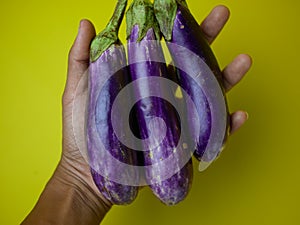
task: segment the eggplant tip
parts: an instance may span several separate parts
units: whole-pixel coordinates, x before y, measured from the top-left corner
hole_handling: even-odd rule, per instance
[[[210,162],[208,162],[201,160],[199,164],[198,170],[200,171],[198,172],[203,172],[205,170],[211,165],[212,161]]]

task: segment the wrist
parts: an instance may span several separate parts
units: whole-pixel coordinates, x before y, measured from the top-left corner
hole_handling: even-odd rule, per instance
[[[71,197],[78,208],[78,210],[82,210],[84,211],[95,219],[101,221],[106,214],[110,209],[112,205],[109,201],[104,198],[99,191],[93,181],[89,171],[88,165],[79,165],[70,167],[70,164],[65,162],[65,158],[63,157],[58,166],[54,174],[49,183],[50,188],[54,188],[59,187],[62,191],[66,191]]]
[[[99,225],[102,220],[111,207],[111,205],[106,201],[91,187],[78,177],[73,174],[71,170],[65,170],[64,163],[60,162],[56,170],[43,191],[37,203],[31,213],[27,217],[22,224],[24,225],[29,224],[74,224],[72,225],[81,224]]]

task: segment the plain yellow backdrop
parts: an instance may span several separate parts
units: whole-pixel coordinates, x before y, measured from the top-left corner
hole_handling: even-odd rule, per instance
[[[221,66],[225,67],[238,53],[249,53],[253,58],[253,67],[243,81],[228,94],[230,110],[247,109],[251,117],[245,126],[229,140],[226,150],[214,165],[203,173],[195,172],[193,187],[187,199],[175,207],[166,207],[157,200],[148,189],[142,190],[137,199],[130,207],[113,207],[103,222],[104,225],[117,224],[143,225],[162,224],[237,225],[241,224],[278,225],[291,225],[300,224],[300,154],[299,139],[300,116],[299,69],[300,33],[299,29],[300,13],[300,2],[295,0],[246,0],[242,1],[230,0],[188,0],[190,8],[199,23],[216,4],[225,4],[231,9],[231,18],[223,31],[212,46]],[[61,98],[66,77],[68,51],[75,37],[80,19],[87,18],[94,23],[98,33],[105,25],[114,9],[115,1],[88,1],[66,0],[38,1],[34,0],[20,1],[13,1],[0,2],[0,102],[1,106],[0,115],[0,225],[19,224],[32,208],[56,166],[61,153]],[[121,35],[124,42],[125,29],[123,24]]]

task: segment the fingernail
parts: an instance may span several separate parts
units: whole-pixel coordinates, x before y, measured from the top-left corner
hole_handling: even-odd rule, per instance
[[[80,34],[81,26],[82,21],[81,20],[78,27],[78,31],[76,37],[74,41],[74,44],[77,42],[80,35],[78,34]]]
[[[78,34],[80,32],[82,24],[82,20],[80,20],[78,30]]]
[[[245,112],[246,116],[246,120],[250,119],[249,118],[249,116],[248,112]]]

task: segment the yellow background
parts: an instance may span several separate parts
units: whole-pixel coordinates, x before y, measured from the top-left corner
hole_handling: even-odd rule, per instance
[[[129,207],[113,207],[102,224],[140,224],[147,225],[160,224],[251,225],[255,224],[264,225],[291,225],[300,224],[300,153],[299,140],[300,96],[299,89],[300,75],[298,70],[300,62],[299,51],[300,33],[299,29],[300,13],[300,2],[295,0],[247,0],[243,1],[229,0],[187,0],[191,10],[199,22],[204,18],[213,6],[221,3],[227,5],[231,11],[231,18],[220,36],[212,46],[222,68],[229,63],[238,53],[250,53],[254,60],[254,65],[248,75],[228,96],[231,111],[243,109],[249,110],[250,118],[246,125],[230,139],[226,150],[214,165],[203,173],[195,172],[193,187],[187,199],[175,207],[166,207],[153,197],[149,189],[141,191],[137,200]],[[20,1],[11,1],[0,2],[0,63],[1,67],[0,94],[0,182],[0,225],[19,224],[32,208],[56,166],[61,152],[61,98],[66,77],[68,51],[75,37],[80,19],[88,18],[95,24],[98,33],[109,19],[116,1],[87,1],[66,0],[38,1],[34,0]],[[123,25],[121,34],[124,40],[125,30]]]

